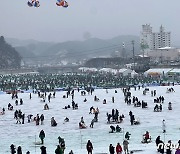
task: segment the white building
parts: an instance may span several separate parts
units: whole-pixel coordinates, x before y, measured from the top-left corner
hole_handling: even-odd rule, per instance
[[[153,46],[152,39],[153,31],[152,33],[152,28],[150,24],[144,24],[146,25],[142,25],[142,30],[140,38],[140,42],[143,47],[144,45],[145,50],[147,47],[147,49],[151,49]]]
[[[141,45],[145,46],[144,47],[149,49],[152,50],[165,47],[170,47],[171,45],[171,32],[165,32],[165,30],[163,26],[161,24],[160,31],[158,32],[152,32],[152,26],[151,28],[150,24],[145,24],[147,25],[142,25],[141,40]]]
[[[155,49],[149,52],[148,55],[150,57],[151,61],[157,62],[161,62],[161,63],[165,62],[180,61],[180,49],[171,47],[163,47],[165,48],[161,48]]]

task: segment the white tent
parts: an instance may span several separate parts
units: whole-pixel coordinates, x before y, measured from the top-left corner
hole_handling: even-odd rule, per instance
[[[131,77],[134,77],[138,75],[138,73],[137,73],[133,70],[131,73]]]
[[[150,69],[145,72],[144,73],[145,76],[149,76],[147,75],[154,76],[162,76],[162,75],[166,76],[168,73],[169,72],[173,69],[171,68],[153,68],[155,69]]]
[[[99,71],[95,68],[82,67],[81,67],[78,69],[82,72],[96,72]]]
[[[108,68],[103,68],[99,70],[99,72],[110,73],[116,74],[118,71],[116,69]]]
[[[131,69],[123,68],[121,69],[119,69],[118,72],[120,75],[125,76],[131,76],[132,70]]]

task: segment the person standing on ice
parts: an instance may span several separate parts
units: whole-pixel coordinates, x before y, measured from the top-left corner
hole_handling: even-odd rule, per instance
[[[55,151],[55,154],[63,154],[62,148],[59,146],[61,145],[57,145],[57,147]]]
[[[41,146],[40,148],[41,150],[41,154],[47,154],[46,149],[46,147],[45,146]]]
[[[122,148],[120,144],[121,143],[117,143],[116,149],[116,153],[118,154],[122,154]]]
[[[41,143],[44,144],[45,132],[42,130],[41,129],[39,136],[40,140],[41,138]]]
[[[21,146],[18,146],[17,150],[17,154],[22,154],[22,150]]]
[[[36,118],[36,126],[39,125],[40,118],[38,113],[37,115]]]
[[[15,149],[16,149],[14,145],[12,143],[10,147],[11,151],[11,154],[15,154],[16,153]]]
[[[42,113],[40,117],[41,125],[43,125],[44,117],[44,115]]]
[[[72,150],[68,153],[70,154],[74,154]]]
[[[92,154],[93,146],[90,140],[88,140],[86,147],[88,154]]]
[[[110,144],[109,149],[110,154],[115,154],[114,148],[112,144]]]
[[[128,132],[126,132],[125,137],[125,139],[129,140],[130,139],[130,135],[132,135]]]
[[[125,154],[128,154],[128,150],[129,152],[128,147],[129,142],[125,139],[123,142],[123,147]]]
[[[162,122],[162,127],[163,133],[166,133],[166,126],[164,118]]]

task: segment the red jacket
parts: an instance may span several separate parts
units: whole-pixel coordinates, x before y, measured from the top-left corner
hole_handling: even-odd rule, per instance
[[[121,152],[122,152],[122,148],[121,145],[117,145],[116,148],[116,153]]]

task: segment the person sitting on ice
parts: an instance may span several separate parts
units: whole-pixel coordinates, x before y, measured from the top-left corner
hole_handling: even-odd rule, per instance
[[[106,104],[106,99],[104,99],[103,102],[103,104]]]
[[[129,140],[130,139],[130,135],[132,135],[128,132],[126,132],[125,137],[125,139]]]
[[[94,99],[94,101],[99,101],[99,99],[95,94]]]
[[[13,107],[10,102],[8,105],[8,110],[13,110]]]
[[[168,104],[168,110],[172,110],[172,103],[170,101]]]
[[[146,95],[146,90],[143,90],[143,95]]]
[[[120,114],[119,119],[118,123],[119,122],[120,124],[123,120],[123,118]]]
[[[117,125],[116,128],[116,132],[121,132],[121,129],[119,125]]]
[[[85,123],[79,122],[79,128],[81,129],[86,128],[86,127]]]
[[[95,110],[93,106],[92,107],[91,105],[89,114],[92,114],[94,110]]]
[[[158,112],[159,110],[159,106],[156,104],[154,108],[154,112]]]
[[[69,118],[66,117],[64,120],[64,122],[69,122]]]
[[[110,133],[114,133],[115,129],[116,130],[114,126],[111,125],[110,128],[111,129]]]
[[[49,107],[47,103],[44,105],[44,110],[49,110]]]
[[[76,102],[75,107],[74,109],[78,109],[78,104]]]
[[[85,123],[83,117],[81,117],[81,122],[80,120],[81,123]]]
[[[53,127],[57,126],[57,122],[55,120],[53,116],[51,119],[51,126]]]
[[[143,141],[141,142],[146,143],[150,142],[151,138],[149,132],[147,130],[146,132],[143,136]]]
[[[142,101],[142,108],[147,108],[147,102]]]
[[[87,101],[86,97],[83,102],[87,102]]]
[[[81,117],[81,121],[79,123],[79,128],[86,128],[86,127],[83,117]]]
[[[1,115],[4,115],[5,113],[5,107],[4,109],[3,107],[2,112],[0,112]]]
[[[31,114],[30,113],[27,117],[28,118],[28,122],[29,124],[32,120],[33,115]]]
[[[70,105],[68,105],[63,108],[64,109],[72,108],[70,106]]]
[[[58,137],[59,143],[60,145],[64,140],[65,139],[60,137],[60,136]]]
[[[140,124],[140,120],[139,119],[135,119],[137,120],[134,120],[134,125],[139,125]]]

